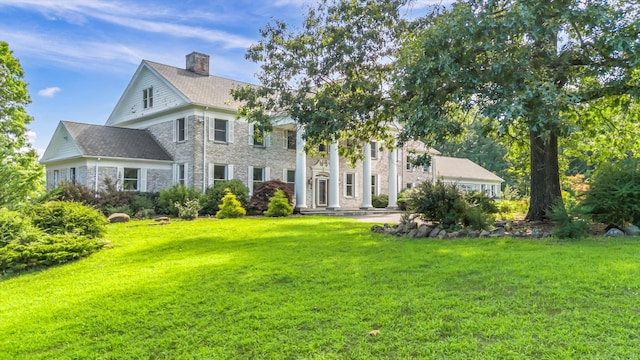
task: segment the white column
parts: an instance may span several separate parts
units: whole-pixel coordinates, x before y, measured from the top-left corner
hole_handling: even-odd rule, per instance
[[[372,208],[371,183],[371,144],[367,142],[364,146],[363,179],[362,193],[363,195],[361,209],[368,209]]]
[[[330,145],[330,169],[329,188],[329,204],[328,209],[335,210],[340,209],[339,198],[339,166],[338,149],[338,145],[336,141]]]
[[[306,154],[304,150],[304,139],[302,138],[303,128],[298,128],[296,136],[296,158],[295,181],[296,203],[296,208],[301,209],[307,208],[306,201]]]
[[[389,154],[388,189],[389,202],[387,207],[393,209],[397,208],[397,194],[398,190],[397,181],[397,153],[396,148],[389,150]]]

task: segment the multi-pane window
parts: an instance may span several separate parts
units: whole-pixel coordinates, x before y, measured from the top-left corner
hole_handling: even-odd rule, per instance
[[[56,186],[58,185],[60,181],[60,177],[59,174],[60,174],[59,170],[54,170],[53,173],[53,185]]]
[[[344,176],[346,177],[345,182],[345,196],[348,197],[353,197],[355,194],[355,174],[353,173],[348,173]]]
[[[219,142],[224,142],[224,143],[228,142],[228,120],[216,119],[214,121],[214,141]]]
[[[145,109],[153,107],[153,87],[148,87],[150,88],[143,89],[143,108]]]
[[[252,177],[253,189],[255,189],[261,184],[265,181],[265,169],[260,167],[254,167]]]
[[[318,152],[322,153],[325,152],[326,152],[326,145],[322,143],[318,145]]]
[[[176,141],[180,142],[185,141],[186,141],[186,131],[187,131],[185,118],[179,118],[181,119],[177,119],[175,123]]]
[[[286,180],[287,186],[288,184],[291,189],[291,190],[295,190],[295,170],[290,170],[288,169],[286,173]]]
[[[297,135],[295,130],[286,130],[286,143],[287,149],[294,150],[296,149],[296,145]]]
[[[140,169],[136,168],[124,168],[123,177],[123,189],[126,191],[139,191],[139,179]]]
[[[223,181],[227,179],[227,166],[225,165],[214,165],[213,174],[213,179],[214,183],[218,181]]]
[[[413,171],[414,167],[412,160],[410,156],[407,156],[406,159],[406,170],[409,171]]]
[[[266,136],[267,134],[263,126],[256,126],[254,130],[253,139],[253,145],[256,146],[264,147],[266,143]]]
[[[179,164],[177,167],[177,183],[180,185],[186,185],[186,168],[185,164]]]
[[[69,179],[70,183],[75,184],[76,184],[76,169],[75,167],[71,167],[69,171]]]
[[[378,143],[376,142],[372,142],[370,143],[371,151],[371,157],[372,159],[376,159],[378,156]]]
[[[377,175],[372,175],[371,178],[371,194],[375,196],[376,195],[378,195],[377,179]]]

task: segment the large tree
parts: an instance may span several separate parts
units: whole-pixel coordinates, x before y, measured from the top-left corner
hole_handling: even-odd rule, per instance
[[[548,209],[561,199],[558,160],[558,140],[580,132],[601,131],[603,118],[593,115],[599,113],[593,109],[604,107],[620,115],[614,121],[629,121],[624,115],[629,104],[638,96],[640,72],[640,5],[634,0],[470,0],[459,2],[422,19],[423,26],[403,50],[399,66],[404,71],[397,84],[398,95],[403,107],[399,113],[405,130],[403,139],[418,138],[432,145],[461,132],[462,126],[453,115],[476,108],[482,115],[496,120],[496,128],[499,133],[528,145],[530,152],[531,200],[527,220],[542,220]]]
[[[232,91],[233,96],[244,104],[239,110],[239,116],[270,130],[272,119],[281,115],[292,118],[298,125],[303,126],[307,149],[314,149],[316,144],[347,139],[353,140],[348,142],[341,142],[341,154],[349,156],[353,161],[359,157],[361,144],[376,139],[392,146],[392,139],[388,130],[389,126],[393,126],[395,106],[390,94],[390,82],[395,69],[394,62],[399,45],[398,39],[406,29],[407,22],[398,13],[404,0],[321,0],[316,7],[310,8],[300,29],[278,20],[261,30],[262,40],[248,49],[246,58],[261,65],[261,71],[257,75],[261,87],[248,86]]]
[[[38,195],[39,191],[43,189],[43,175],[42,168],[39,164],[36,152],[31,148],[27,138],[28,125],[33,119],[27,114],[26,107],[30,102],[26,81],[23,80],[24,74],[19,62],[14,56],[7,43],[0,41],[0,207],[17,207],[24,203],[31,197]]]

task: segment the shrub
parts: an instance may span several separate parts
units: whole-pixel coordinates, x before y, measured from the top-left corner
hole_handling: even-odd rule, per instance
[[[160,193],[158,203],[158,213],[175,216],[178,216],[178,209],[175,207],[175,203],[185,204],[188,200],[199,199],[199,194],[192,188],[186,187],[183,185],[176,185],[169,188],[163,189]]]
[[[274,195],[277,190],[282,190],[287,198],[289,204],[292,204],[293,192],[287,183],[277,180],[271,180],[263,183],[256,187],[249,203],[249,210],[261,214],[268,209],[269,199]]]
[[[130,205],[132,213],[135,214],[142,210],[149,209],[156,211],[156,204],[159,193],[136,193],[133,200]]]
[[[76,183],[76,184],[69,182],[64,182],[58,187],[57,192],[56,200],[67,201],[72,201],[82,203],[87,205],[91,205],[96,203],[96,193],[91,189],[84,185]]]
[[[622,228],[629,223],[637,224],[640,220],[640,159],[628,159],[615,163],[611,163],[602,165],[593,176],[589,189],[586,192],[586,197],[583,204],[595,221]]]
[[[129,205],[124,205],[120,206],[112,207],[111,206],[104,209],[102,209],[102,213],[107,217],[115,213],[122,213],[127,214],[131,216],[133,215],[133,211]]]
[[[21,243],[29,243],[36,240],[43,235],[42,232],[33,226],[30,219],[22,214],[14,211],[11,211],[5,208],[0,208],[0,248],[3,247],[13,241]]]
[[[240,180],[232,179],[233,180],[220,181],[216,181],[213,187],[207,188],[201,200],[202,208],[200,213],[204,215],[215,215],[219,209],[219,203],[220,205],[225,194],[225,190],[228,189],[235,195],[237,200],[240,202],[242,207],[245,208],[249,205],[249,201],[248,188]]]
[[[410,189],[406,188],[408,189],[404,189],[398,193],[398,197],[397,202],[398,208],[403,211],[410,211],[410,199],[412,195],[415,190],[414,189]]]
[[[80,236],[85,236],[91,238],[97,238],[103,236],[106,231],[107,218],[97,210],[82,204],[74,202],[53,201],[47,203],[36,205],[31,208],[30,213],[32,219],[33,225],[50,235],[74,234]]]
[[[184,205],[177,202],[174,204],[178,211],[178,217],[185,220],[193,220],[198,217],[198,213],[201,207],[198,199],[192,199],[187,201],[186,201]]]
[[[462,193],[455,184],[446,184],[439,181],[434,184],[430,182],[424,182],[419,185],[412,194],[410,201],[411,208],[425,221],[432,221],[440,224],[446,228],[454,228],[462,221],[467,207]]]
[[[377,195],[373,195],[372,198],[372,206],[375,208],[385,208],[388,206],[389,200],[388,195],[384,194],[381,194]]]
[[[547,215],[554,225],[553,234],[555,237],[562,238],[578,239],[586,236],[590,226],[589,221],[585,219],[586,215],[583,208],[580,207],[577,202],[569,200],[565,208],[562,202],[555,205],[547,214]]]
[[[216,217],[220,219],[231,218],[236,218],[244,216],[246,214],[246,210],[242,207],[240,202],[239,202],[234,194],[228,189],[224,190],[226,192],[219,207],[220,210],[217,212]]]
[[[475,230],[487,230],[493,227],[495,220],[493,215],[484,211],[481,206],[468,206],[464,213],[463,221],[464,227],[469,227]]]
[[[471,206],[479,206],[482,212],[489,214],[495,214],[499,212],[498,207],[496,204],[495,200],[483,193],[477,192],[472,192],[465,194],[465,201]]]
[[[275,194],[270,199],[267,211],[264,212],[264,215],[270,217],[287,217],[293,213],[293,208],[290,204],[286,196],[282,190],[276,190]]]
[[[5,246],[0,248],[0,271],[5,272],[15,272],[32,268],[55,265],[60,264],[86,256],[98,250],[104,246],[103,241],[85,236],[79,236],[70,234],[54,235],[48,235],[44,234],[38,241],[33,241],[26,244],[18,241],[11,242]]]
[[[109,178],[104,179],[104,187],[98,193],[95,203],[98,209],[100,209],[105,215],[109,215],[109,209],[122,209],[126,206],[128,207],[134,200],[136,193],[130,191],[118,190],[116,184]],[[133,212],[129,209],[127,213],[130,214]]]

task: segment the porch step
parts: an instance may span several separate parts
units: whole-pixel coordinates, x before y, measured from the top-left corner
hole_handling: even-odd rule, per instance
[[[398,209],[339,209],[335,210],[323,209],[301,209],[300,212],[301,215],[310,215],[333,216],[381,216],[393,214],[398,214],[403,212]]]

